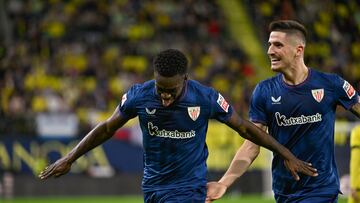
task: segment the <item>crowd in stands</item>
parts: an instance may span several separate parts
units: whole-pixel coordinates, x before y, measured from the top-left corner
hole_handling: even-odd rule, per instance
[[[75,113],[79,119],[80,127],[79,135],[82,136],[98,122],[108,117],[119,103],[122,95],[133,83],[140,83],[152,78],[152,59],[159,51],[169,48],[177,48],[187,54],[190,61],[190,77],[219,90],[235,107],[242,115],[247,116],[248,104],[253,85],[251,78],[256,76],[257,69],[247,62],[247,57],[227,32],[226,21],[223,12],[214,0],[150,0],[146,1],[136,0],[108,0],[104,1],[88,0],[51,0],[47,1],[35,0],[16,0],[3,2],[6,13],[7,28],[11,37],[10,42],[4,42],[0,52],[0,129],[1,135],[16,134],[36,135],[35,118],[38,113]],[[267,26],[270,21],[276,19],[300,19],[310,29],[306,53],[306,63],[317,69],[340,74],[359,89],[360,73],[360,6],[355,0],[343,1],[328,1],[324,8],[324,1],[292,0],[252,1],[244,0],[255,24],[261,41],[267,42]]]
[[[242,101],[240,79],[253,72],[247,64],[246,71],[242,64],[244,54],[227,34],[224,17],[214,1],[198,0],[175,1],[159,0],[144,1],[136,0],[109,0],[105,1],[87,0],[70,0],[66,1],[54,0],[47,1],[35,0],[19,1],[4,1],[12,38],[11,45],[6,47],[6,53],[1,62],[0,76],[1,98],[1,134],[21,133],[34,134],[35,116],[39,113],[62,113],[73,112],[78,116],[82,130],[78,131],[83,135],[96,123],[110,115],[120,101],[123,93],[134,83],[139,83],[152,78],[152,59],[159,51],[169,48],[177,48],[187,54],[191,62],[191,77],[216,88],[232,100],[236,106],[246,106]]]
[[[267,29],[269,24],[272,20],[283,19],[296,19],[305,25],[308,30],[307,43],[305,53],[305,63],[310,67],[326,72],[338,74],[347,80],[354,86],[357,91],[360,91],[360,2],[355,0],[326,0],[322,1],[300,0],[273,0],[269,1],[261,0],[251,1],[247,0],[247,6],[257,27],[260,38],[267,42],[269,32]],[[352,114],[348,113],[342,109],[337,112],[339,118],[344,118],[350,120],[357,119]]]
[[[273,20],[280,19],[296,19],[303,23],[308,30],[307,45],[305,52],[305,61],[308,66],[327,72],[339,74],[345,78],[359,90],[360,88],[360,5],[359,1],[353,0],[331,0],[317,1],[303,0],[299,1],[295,0],[272,0],[270,1],[259,0],[255,1],[249,1],[248,5],[254,20],[258,27],[259,36],[266,42],[269,33],[266,26]]]

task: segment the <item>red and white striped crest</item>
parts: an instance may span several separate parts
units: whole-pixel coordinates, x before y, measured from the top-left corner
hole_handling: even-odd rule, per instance
[[[194,107],[188,107],[188,114],[193,121],[197,120],[198,116],[199,118],[200,112],[200,107],[198,106]]]
[[[322,100],[324,96],[324,89],[313,89],[315,90],[311,90],[313,98],[318,102],[320,103]]]

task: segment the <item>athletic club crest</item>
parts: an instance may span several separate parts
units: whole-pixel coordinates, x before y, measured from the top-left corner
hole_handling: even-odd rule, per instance
[[[313,89],[315,90],[311,90],[313,98],[318,102],[320,103],[322,100],[324,96],[324,89]]]
[[[198,106],[194,107],[188,107],[188,114],[193,121],[196,121],[200,114],[200,107]]]

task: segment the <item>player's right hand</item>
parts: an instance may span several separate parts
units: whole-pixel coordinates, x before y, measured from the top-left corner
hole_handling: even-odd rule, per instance
[[[43,180],[48,178],[50,177],[54,177],[56,178],[61,176],[69,172],[71,168],[71,163],[68,162],[67,159],[63,158],[61,158],[54,163],[48,166],[42,171],[40,173],[38,177]]]
[[[317,169],[312,167],[312,164],[300,160],[296,158],[292,160],[285,160],[284,163],[285,167],[289,170],[291,174],[296,181],[300,180],[298,173],[302,173],[302,174],[315,177],[318,176]]]

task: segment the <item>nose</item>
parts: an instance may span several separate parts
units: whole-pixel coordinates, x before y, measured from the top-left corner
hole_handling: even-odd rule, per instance
[[[171,94],[167,93],[161,93],[161,98],[167,100],[171,98]]]
[[[167,107],[171,105],[173,101],[171,94],[165,93],[161,93],[160,97],[161,95],[162,105],[166,107]]]
[[[274,54],[273,50],[271,46],[269,46],[267,52],[268,55],[270,55]]]

